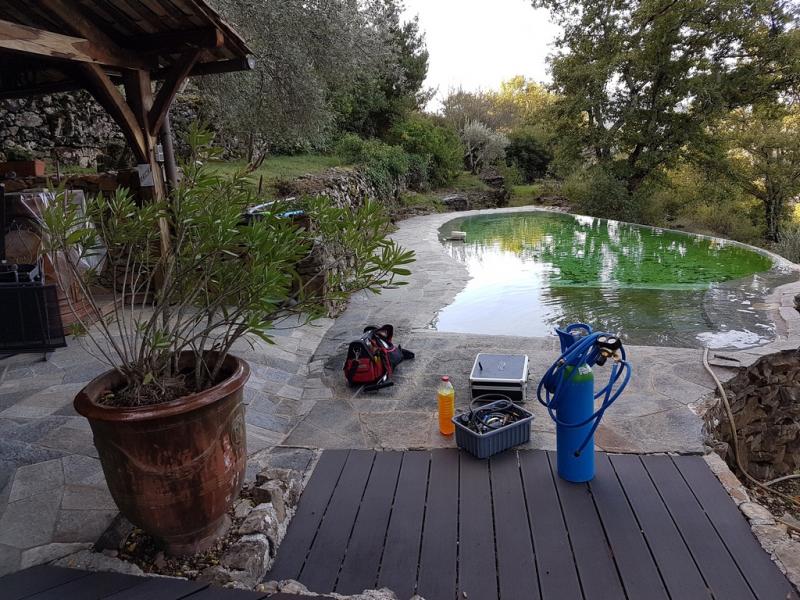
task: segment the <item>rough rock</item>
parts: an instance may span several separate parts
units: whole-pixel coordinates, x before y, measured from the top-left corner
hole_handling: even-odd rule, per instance
[[[787,577],[793,585],[800,588],[800,542],[794,541],[784,541],[776,545],[774,550],[774,554],[777,559],[784,568]]]
[[[283,487],[279,481],[268,481],[257,488],[253,491],[259,491],[261,497],[265,499],[260,502],[266,502],[270,503],[274,510],[278,523],[285,522],[287,514]],[[254,497],[259,498],[254,492]]]
[[[294,580],[284,580],[280,581],[269,581],[256,586],[256,591],[268,593],[274,593],[278,592],[291,595],[303,595],[315,597],[321,595],[308,590],[304,585]],[[347,596],[336,594],[325,594],[325,598],[334,598],[338,600],[398,600],[396,594],[387,588],[383,588],[378,590],[365,590],[358,594]],[[425,600],[421,596],[415,595],[410,600]]]
[[[221,566],[233,571],[242,572],[235,575],[235,580],[250,586],[253,586],[261,580],[266,573],[270,563],[270,542],[266,535],[259,534],[245,536],[225,552],[220,560]]]
[[[303,477],[302,472],[292,469],[272,467],[268,467],[256,475],[256,488],[253,488],[258,502],[268,502],[272,501],[272,497],[278,489],[275,485],[276,483],[283,492],[283,501],[287,508],[296,506],[303,488]]]
[[[108,556],[102,553],[93,552],[89,550],[83,550],[63,558],[53,563],[56,566],[65,567],[90,571],[104,571],[120,573],[132,575],[144,575],[144,573],[137,565]]]
[[[758,503],[750,502],[744,502],[738,506],[743,514],[755,525],[770,525],[776,523],[770,511]]]
[[[234,518],[240,519],[246,517],[250,513],[253,508],[253,505],[250,500],[246,499],[238,499],[234,504]]]
[[[197,576],[197,581],[211,584],[217,586],[227,586],[235,582],[244,584],[245,586],[252,580],[252,576],[248,573],[244,571],[239,571],[227,569],[219,565],[213,565],[203,569]]]
[[[442,203],[451,210],[458,211],[464,211],[469,209],[469,200],[465,195],[459,194],[451,194],[442,198]]]
[[[785,540],[787,535],[786,528],[780,525],[763,525],[757,524],[752,526],[752,530],[763,548],[769,553],[773,553],[776,546]]]
[[[270,503],[264,503],[256,506],[248,515],[239,527],[238,532],[241,535],[264,534],[276,544],[279,540],[280,522],[274,506]]]

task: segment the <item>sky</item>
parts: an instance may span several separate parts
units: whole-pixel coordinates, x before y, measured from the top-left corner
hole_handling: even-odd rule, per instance
[[[550,81],[545,60],[552,51],[552,43],[559,29],[549,21],[547,10],[532,8],[530,0],[405,0],[406,17],[418,14],[421,28],[425,33],[427,45],[430,55],[426,87],[438,88],[437,98],[427,107],[435,111],[439,106],[439,99],[447,94],[448,90],[460,86],[469,91],[497,88],[502,81],[517,75],[524,75],[537,81]]]

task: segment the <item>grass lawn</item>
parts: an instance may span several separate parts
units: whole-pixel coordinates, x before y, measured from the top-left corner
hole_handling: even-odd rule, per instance
[[[526,206],[533,204],[535,200],[542,192],[542,186],[538,184],[526,184],[524,185],[515,185],[512,189],[512,196],[509,202],[509,206],[514,207]]]
[[[329,168],[346,165],[344,161],[336,155],[301,154],[290,156],[268,156],[260,167],[251,175],[257,179],[262,175],[266,181],[273,181],[277,179],[291,179],[305,174],[321,172]],[[215,167],[223,171],[232,172],[245,167],[247,163],[243,160],[213,163]]]

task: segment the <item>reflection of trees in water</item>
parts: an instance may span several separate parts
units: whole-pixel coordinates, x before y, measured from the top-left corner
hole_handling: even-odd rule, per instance
[[[583,217],[577,218],[567,215],[538,213],[534,214],[469,217],[458,223],[468,233],[463,256],[482,257],[487,252],[506,251],[515,253],[523,259],[552,265],[550,276],[552,285],[575,285],[620,283],[632,285],[663,284],[706,284],[738,278],[771,268],[770,259],[744,248],[675,232],[656,230],[615,222]],[[457,258],[462,258],[454,245],[452,252]]]
[[[542,290],[542,301],[552,309],[548,318],[551,325],[560,325],[577,321],[590,323],[597,329],[618,333],[626,339],[639,343],[663,343],[670,339],[674,343],[677,336],[692,340],[696,332],[708,329],[702,308],[704,291],[698,290],[661,290],[634,288],[572,287],[563,286]]]

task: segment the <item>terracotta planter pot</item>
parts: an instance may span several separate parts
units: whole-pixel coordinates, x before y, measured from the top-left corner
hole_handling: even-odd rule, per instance
[[[165,541],[170,554],[188,554],[206,550],[228,526],[227,509],[240,492],[247,460],[243,396],[243,389],[250,373],[247,363],[229,354],[224,365],[225,380],[212,388],[164,404],[135,408],[115,408],[99,405],[96,401],[102,394],[122,384],[121,374],[111,370],[90,382],[77,396],[74,403],[76,410],[89,420],[107,483],[117,506],[127,519],[152,535]],[[191,364],[191,355],[185,353],[180,359]]]
[[[27,177],[43,177],[45,173],[45,165],[44,161],[38,160],[26,160],[22,161],[8,161],[4,163],[0,163],[0,174],[5,174],[14,172],[18,178]]]

